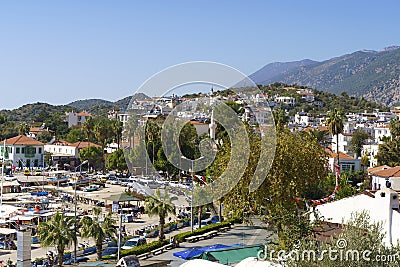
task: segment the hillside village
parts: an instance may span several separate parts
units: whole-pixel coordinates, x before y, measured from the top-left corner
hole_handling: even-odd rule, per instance
[[[300,199],[315,206],[315,210],[321,217],[331,218],[324,223],[335,223],[339,229],[343,219],[351,219],[351,214],[365,210],[372,212],[371,219],[383,219],[383,230],[386,235],[383,243],[396,245],[400,235],[396,229],[400,228],[400,216],[398,212],[398,191],[400,191],[400,168],[391,162],[383,164],[378,155],[384,153],[380,150],[399,135],[400,108],[386,109],[380,110],[378,105],[364,101],[358,108],[365,106],[368,110],[361,111],[350,110],[346,113],[338,113],[342,121],[341,131],[337,134],[332,134],[329,120],[334,110],[330,109],[331,103],[322,97],[324,93],[309,88],[292,85],[277,84],[259,88],[262,93],[251,95],[237,93],[227,90],[181,96],[176,95],[138,99],[134,99],[126,109],[112,109],[102,116],[94,116],[84,109],[65,112],[57,127],[53,129],[42,122],[29,125],[25,122],[20,122],[18,128],[19,134],[3,140],[0,150],[0,156],[6,164],[5,174],[12,176],[12,174],[30,176],[42,175],[46,172],[69,173],[83,167],[85,171],[97,178],[88,184],[82,180],[83,185],[78,188],[86,192],[101,190],[96,184],[102,185],[100,177],[116,173],[120,177],[142,177],[132,182],[123,178],[109,178],[110,184],[126,186],[141,197],[153,194],[143,186],[143,180],[147,185],[155,184],[155,189],[167,180],[172,194],[183,194],[190,203],[191,197],[178,190],[188,188],[188,172],[183,178],[181,172],[164,163],[160,153],[162,146],[154,140],[157,133],[146,132],[147,148],[150,160],[162,170],[159,174],[141,167],[134,167],[130,174],[121,149],[129,151],[133,147],[140,147],[138,133],[131,133],[132,125],[150,125],[155,132],[161,129],[156,125],[172,115],[176,120],[186,121],[190,127],[185,130],[187,135],[184,144],[200,143],[201,138],[210,138],[221,147],[218,132],[222,130],[215,119],[217,114],[204,107],[224,103],[234,110],[237,118],[258,133],[260,129],[274,125],[282,131],[287,131],[296,136],[307,136],[323,147],[326,169],[337,177],[327,188],[334,191],[331,195],[320,199]],[[54,185],[54,180],[37,179],[16,181],[11,179],[2,183],[4,197],[23,193],[24,187],[29,187]],[[203,172],[193,176],[192,181],[201,184],[208,184],[213,180]],[[358,100],[345,95],[340,95],[343,107]],[[56,179],[58,185],[68,183],[69,179],[63,176]],[[56,133],[60,123],[68,129],[62,134]],[[97,204],[103,202],[87,197],[85,201]],[[193,154],[200,153],[189,149]],[[191,129],[197,134],[193,137]],[[381,208],[383,212],[375,212]]]

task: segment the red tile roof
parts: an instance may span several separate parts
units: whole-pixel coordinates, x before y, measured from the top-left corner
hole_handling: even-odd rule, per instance
[[[375,173],[375,172],[391,168],[392,167],[390,167],[386,165],[381,165],[383,166],[378,166],[370,168],[367,169],[367,172],[371,174]]]
[[[15,137],[7,139],[6,140],[6,145],[32,145],[41,146],[44,144],[32,138],[28,137],[24,135],[20,135]]]
[[[400,166],[397,166],[392,168],[381,170],[374,173],[373,172],[374,176],[378,176],[387,178],[394,177],[400,177]]]
[[[77,116],[87,117],[91,117],[92,115],[86,112],[80,112],[76,114],[78,115]]]
[[[345,153],[341,152],[339,152],[339,159],[346,159],[353,160],[355,159],[351,156]],[[329,153],[328,150],[326,150],[328,153],[329,158],[337,158],[337,153]]]
[[[86,148],[92,146],[98,147],[100,147],[98,148],[102,147],[96,144],[91,142],[86,142],[88,141],[84,142],[80,141],[81,142],[77,142],[70,145],[74,146],[79,149]]]

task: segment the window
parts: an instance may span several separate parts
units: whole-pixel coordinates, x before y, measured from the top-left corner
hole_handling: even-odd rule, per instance
[[[16,147],[16,154],[20,154],[20,147]]]
[[[38,154],[41,154],[42,152],[42,148],[38,148]]]
[[[22,147],[22,152],[20,153],[24,154],[25,152],[25,147]]]

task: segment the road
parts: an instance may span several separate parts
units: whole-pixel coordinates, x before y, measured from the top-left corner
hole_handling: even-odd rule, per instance
[[[220,233],[215,237],[211,239],[202,240],[194,243],[181,243],[179,248],[172,249],[160,255],[155,256],[149,259],[154,260],[156,259],[161,260],[172,260],[169,266],[172,267],[177,267],[186,261],[177,257],[173,256],[173,253],[195,247],[199,247],[208,246],[216,244],[230,245],[237,244],[253,245],[260,244],[264,244],[271,233],[264,229],[265,225],[256,219],[254,222],[255,226],[248,226],[243,224],[239,225],[235,225],[232,229],[226,232]]]

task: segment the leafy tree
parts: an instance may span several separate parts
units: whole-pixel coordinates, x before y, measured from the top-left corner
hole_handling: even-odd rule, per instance
[[[4,124],[6,121],[6,117],[5,116],[0,114],[0,125]]]
[[[100,218],[101,209],[96,207],[93,210],[93,217],[85,216],[79,221],[81,226],[80,231],[82,237],[86,238],[90,237],[94,239],[96,247],[97,256],[98,260],[101,260],[102,248],[103,242],[105,238],[112,237],[116,234],[116,230],[114,227],[115,221],[112,217],[110,212],[102,221]]]
[[[43,143],[48,143],[53,137],[53,136],[50,132],[46,131],[44,131],[39,134],[38,133],[37,140]]]
[[[279,108],[279,109],[274,110],[273,114],[274,118],[275,124],[278,128],[283,128],[289,120],[284,110],[283,110]]]
[[[170,214],[175,214],[175,208],[172,202],[178,199],[174,196],[171,197],[168,193],[168,189],[164,191],[163,196],[158,188],[154,195],[154,196],[150,196],[146,199],[145,204],[145,208],[149,216],[157,215],[159,218],[159,240],[161,241],[165,239],[164,232],[165,218]]]
[[[124,154],[122,150],[120,149],[117,150],[109,155],[108,156],[106,162],[106,168],[110,170],[115,170],[122,171],[127,169],[127,166]]]
[[[355,130],[350,141],[350,146],[351,150],[355,153],[357,158],[360,156],[361,156],[362,147],[367,139],[370,138],[370,135],[366,132],[360,129],[356,129],[358,130]]]
[[[378,164],[379,165],[398,166],[400,165],[400,139],[392,139],[394,140],[390,140],[385,143],[379,145],[378,153],[377,153],[376,157]]]
[[[328,267],[369,266],[373,267],[384,266],[398,266],[397,261],[376,261],[376,259],[380,259],[378,255],[397,255],[399,250],[399,246],[385,246],[383,240],[385,235],[382,227],[382,223],[378,222],[372,222],[369,214],[365,212],[353,214],[349,220],[342,223],[343,227],[340,233],[331,237],[328,242],[319,242],[310,237],[308,238],[299,239],[298,248],[300,257],[302,251],[314,251],[316,255],[310,254],[303,259],[297,260],[289,258],[285,265],[289,266],[304,267],[324,266]],[[339,239],[341,243],[345,240],[345,248],[338,247]],[[337,254],[331,254],[327,253],[321,254],[322,251],[337,251]],[[357,258],[357,253],[344,255],[348,252],[359,252]],[[318,232],[323,235],[325,230],[321,229]],[[344,253],[340,257],[340,248]],[[337,256],[336,260],[332,260],[334,255]],[[368,253],[362,254],[366,251],[371,251]]]
[[[67,135],[65,139],[67,142],[74,143],[76,142],[85,140],[85,136],[82,130],[77,128],[72,128]]]
[[[100,164],[103,158],[103,153],[101,149],[101,148],[94,146],[89,146],[89,147],[81,149],[78,155],[81,162],[85,161],[83,160],[88,160],[89,164],[93,164],[92,165],[95,170]]]
[[[71,245],[72,243],[76,243],[77,240],[75,228],[75,218],[66,216],[64,213],[57,211],[55,215],[47,222],[40,222],[38,226],[38,237],[42,246],[44,247],[55,246],[58,256],[58,265],[62,266],[63,262],[63,258],[64,252],[66,247]]]
[[[56,136],[60,138],[62,138],[66,136],[69,131],[69,130],[68,126],[66,121],[65,123],[65,114],[61,112],[51,113],[44,122],[48,128],[54,131]]]
[[[398,118],[396,118],[390,121],[390,131],[392,138],[392,140],[400,137],[400,122]]]
[[[331,110],[328,115],[326,119],[326,124],[329,128],[329,132],[334,136],[336,135],[336,142],[337,162],[338,166],[340,166],[339,161],[339,136],[343,131],[343,126],[344,128],[342,114],[339,110],[335,108],[336,109]]]

